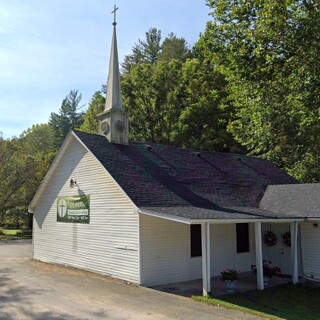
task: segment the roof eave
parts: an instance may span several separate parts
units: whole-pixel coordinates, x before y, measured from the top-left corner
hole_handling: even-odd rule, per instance
[[[191,219],[171,214],[168,214],[154,210],[150,210],[141,208],[138,208],[138,213],[154,217],[168,220],[182,223],[187,224],[191,224]]]
[[[267,223],[287,223],[301,221],[307,221],[303,218],[251,218],[247,219],[191,219],[191,224],[200,224],[204,223],[221,224],[243,223],[254,223],[258,222]]]
[[[46,174],[36,192],[28,207],[28,212],[33,213],[36,206],[44,190],[58,165],[73,137],[75,137],[75,133],[71,130],[70,130],[67,136],[64,140],[59,150],[49,168]]]

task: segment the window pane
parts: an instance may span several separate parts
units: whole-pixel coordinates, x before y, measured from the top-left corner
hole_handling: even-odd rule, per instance
[[[198,225],[191,225],[190,231],[191,247],[191,257],[195,257],[200,256],[202,255],[201,244],[201,226],[200,224]]]
[[[238,253],[245,252],[249,252],[249,227],[248,223],[239,223],[241,224],[236,224],[236,229],[237,247],[237,251]]]

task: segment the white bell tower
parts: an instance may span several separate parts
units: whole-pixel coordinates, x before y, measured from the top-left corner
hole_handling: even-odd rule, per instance
[[[128,133],[129,129],[128,124],[128,113],[123,110],[121,98],[120,77],[117,46],[116,27],[116,12],[118,9],[115,5],[112,13],[114,14],[113,31],[112,42],[109,66],[109,70],[107,86],[107,91],[105,108],[103,112],[97,115],[99,122],[99,133],[107,138],[110,143],[128,144]]]

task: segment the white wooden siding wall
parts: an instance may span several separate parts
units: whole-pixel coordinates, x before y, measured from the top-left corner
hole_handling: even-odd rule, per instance
[[[254,234],[253,225],[249,223],[249,252],[237,253],[236,228],[236,224],[217,224],[211,226],[211,274],[215,276],[219,275],[222,270],[227,269],[233,268],[242,272],[251,271],[251,265],[254,264],[255,258],[254,238]]]
[[[302,247],[303,263],[304,272],[305,276],[319,280],[320,280],[320,224],[318,221],[316,226],[314,226],[314,223],[301,223],[301,227]]]
[[[140,215],[141,271],[141,284],[147,286],[152,286],[171,283],[198,279],[202,278],[201,257],[195,257],[191,258],[190,237],[190,225],[180,223],[152,217],[144,215]],[[221,271],[227,268],[235,268],[244,271],[249,271],[254,260],[253,244],[254,240],[251,226],[250,228],[250,253],[243,253],[237,254],[236,249],[236,233],[235,224],[225,225],[220,224],[218,225],[211,225],[211,272],[212,276],[219,275]]]
[[[79,142],[74,139],[67,151],[45,190],[35,210],[34,219],[34,258],[43,261],[67,265],[88,270],[139,283],[139,272],[138,215],[134,213],[134,209],[132,204],[98,162]],[[58,195],[65,196],[80,194],[90,194],[90,224],[56,222],[57,207],[56,200]],[[71,190],[69,183],[71,178],[76,180],[80,190],[79,194],[76,187]]]
[[[286,246],[282,241],[282,235],[287,232],[290,232],[290,223],[277,223],[279,224],[271,223],[272,224],[266,223],[262,223],[262,238],[266,231],[271,230],[277,237],[277,241],[276,245],[272,246],[267,246],[262,239],[263,251],[263,259],[271,261],[273,266],[277,266],[280,267],[282,273],[290,275],[292,274],[292,264],[291,247]],[[298,235],[298,271],[299,275],[302,275],[302,268],[301,245],[301,241]]]

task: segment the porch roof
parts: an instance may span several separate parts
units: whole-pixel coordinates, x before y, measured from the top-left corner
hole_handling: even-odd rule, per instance
[[[302,220],[302,218],[298,215],[282,213],[276,213],[271,211],[250,207],[218,207],[215,209],[211,209],[192,206],[187,207],[142,207],[138,209],[140,213],[153,216],[170,220],[174,220],[186,223],[198,222],[212,220],[212,222],[229,221],[237,222],[242,221],[267,221],[275,220],[273,221],[286,220],[291,221]]]

